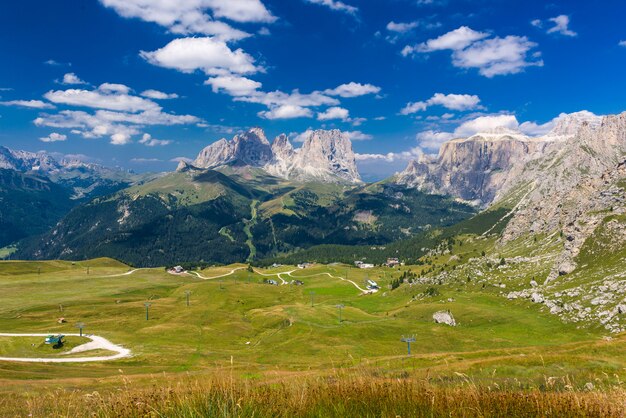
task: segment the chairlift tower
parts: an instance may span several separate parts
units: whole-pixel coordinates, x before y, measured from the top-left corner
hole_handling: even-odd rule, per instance
[[[311,307],[315,306],[314,305],[314,301],[315,291],[311,291],[309,292],[311,299]]]
[[[342,309],[346,306],[343,304],[339,304],[335,306],[338,308],[339,314],[339,324],[343,323],[342,322]]]
[[[150,302],[145,302],[144,305],[146,308],[146,321],[150,320],[149,319],[149,307],[153,304]]]
[[[190,305],[190,294],[192,293],[191,290],[185,290],[186,300],[186,304],[188,308]]]
[[[411,343],[416,341],[416,339],[414,335],[406,336],[403,335],[401,339],[402,342],[406,342],[407,344],[408,355],[410,356],[411,354]]]
[[[82,338],[83,335],[83,329],[85,324],[83,322],[79,322],[74,326],[79,329],[79,333]]]

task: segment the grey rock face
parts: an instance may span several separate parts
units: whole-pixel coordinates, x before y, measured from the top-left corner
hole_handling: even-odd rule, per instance
[[[554,127],[547,135],[540,137],[529,137],[518,131],[505,128],[498,128],[466,138],[454,139],[443,144],[437,157],[424,156],[410,162],[406,169],[397,176],[396,183],[416,187],[427,192],[454,196],[485,207],[507,193],[516,183],[519,172],[531,162],[541,159],[552,151],[559,149],[574,136],[583,125],[595,130],[601,119],[587,112],[580,112],[569,115],[561,114]]]
[[[194,166],[202,168],[214,168],[223,165],[229,164],[258,166],[262,166],[268,163],[272,160],[272,152],[271,147],[263,131],[259,128],[253,128],[247,132],[236,136],[230,141],[222,139],[203,149],[197,157],[193,164]]]
[[[301,148],[294,149],[287,136],[283,134],[277,137],[271,146],[260,128],[254,128],[247,132],[236,136],[230,141],[222,139],[207,147],[200,152],[193,165],[200,168],[213,168],[233,164],[247,165],[262,168],[270,174],[288,179],[303,181],[324,181],[358,183],[360,179],[351,142],[347,135],[338,130],[324,131],[326,130],[310,131]]]
[[[447,311],[439,311],[433,314],[433,319],[435,323],[439,323],[444,324],[451,326],[456,326],[456,322],[451,312]]]

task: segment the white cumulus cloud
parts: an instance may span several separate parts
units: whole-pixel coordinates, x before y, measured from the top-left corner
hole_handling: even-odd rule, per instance
[[[313,116],[313,112],[309,109],[301,106],[295,105],[287,104],[275,107],[267,111],[262,111],[257,114],[263,118],[272,120],[277,119],[287,119],[300,118],[304,117],[309,118]]]
[[[113,110],[118,111],[135,112],[161,109],[156,103],[150,100],[128,94],[129,87],[119,84],[104,83],[96,90],[71,89],[65,90],[50,91],[44,94],[44,97],[51,102],[59,104]]]
[[[431,98],[425,101],[413,102],[408,103],[400,112],[403,115],[413,114],[421,111],[425,111],[428,107],[432,106],[439,105],[451,110],[462,111],[477,109],[483,108],[479,105],[480,99],[477,95],[461,94],[451,94],[435,93]]]
[[[214,35],[224,40],[238,40],[251,35],[247,33],[237,29],[226,23],[215,19],[223,18],[242,23],[270,23],[277,20],[259,0],[119,0],[99,0],[103,5],[112,9],[124,18],[136,18],[163,26],[173,33],[186,35],[191,34]]]
[[[55,133],[57,132],[53,132],[48,135],[49,136],[38,138],[43,142],[54,142],[65,141],[67,138],[67,136],[63,134]]]
[[[204,83],[212,87],[213,92],[217,93],[223,91],[229,95],[234,97],[249,96],[253,94],[262,87],[261,83],[242,76],[230,75],[224,75],[210,78]]]
[[[355,16],[358,12],[358,8],[347,4],[342,1],[336,0],[305,0],[306,2],[319,5],[325,6],[333,10],[347,13]]]
[[[417,21],[408,22],[402,23],[397,23],[393,21],[391,21],[387,24],[386,28],[388,31],[400,33],[405,33],[410,31],[414,29],[419,26],[419,22]]]
[[[261,70],[254,65],[255,59],[241,49],[232,50],[225,42],[217,38],[205,37],[198,38],[181,38],[173,40],[163,47],[154,51],[141,51],[140,56],[153,65],[189,73],[200,70],[209,75],[223,75],[231,73],[238,74],[248,74],[255,73]]]
[[[143,91],[140,95],[144,97],[159,100],[175,99],[179,97],[178,94],[174,93],[166,93],[156,90],[152,89],[148,89],[148,90]]]
[[[546,33],[558,33],[565,36],[573,37],[577,36],[577,33],[573,31],[569,28],[570,20],[569,16],[565,15],[560,15],[549,19],[547,19],[555,25],[548,29]]]
[[[139,143],[143,144],[150,147],[159,146],[163,146],[171,144],[173,142],[170,140],[161,140],[153,138],[150,134],[146,133],[144,133],[142,137],[139,141]]]
[[[357,97],[370,94],[376,94],[380,92],[382,88],[369,84],[364,84],[353,82],[343,84],[333,89],[328,89],[324,91],[324,93],[333,96],[339,96],[344,98],[348,98]]]
[[[539,58],[541,53],[535,52],[530,58],[528,53],[538,45],[524,36],[489,37],[492,36],[485,32],[478,32],[466,26],[462,26],[439,37],[414,46],[407,45],[402,51],[402,55],[407,56],[419,53],[428,53],[441,50],[452,50],[452,64],[459,68],[476,68],[481,75],[489,78],[499,75],[513,74],[518,73],[530,66],[543,66],[543,61]]]
[[[331,120],[335,119],[339,119],[345,121],[349,119],[349,112],[347,109],[340,107],[331,107],[325,111],[317,114],[317,119],[321,121]]]
[[[7,106],[12,106],[28,108],[41,109],[51,109],[55,107],[48,103],[44,102],[40,100],[12,100],[10,101],[6,101],[0,102],[0,105]]]
[[[74,73],[65,73],[61,82],[62,84],[71,85],[81,85],[88,84],[88,83],[82,80]]]

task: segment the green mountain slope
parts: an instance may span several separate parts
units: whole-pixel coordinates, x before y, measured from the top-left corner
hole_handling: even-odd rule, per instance
[[[297,251],[319,244],[377,245],[412,236],[430,228],[451,225],[471,215],[474,211],[470,207],[439,196],[432,196],[391,184],[378,184],[358,187],[339,184],[289,182],[269,175],[259,169],[247,167],[226,167],[221,171],[192,169],[167,174],[142,184],[133,186],[108,197],[96,199],[75,209],[48,234],[24,243],[15,257],[25,258],[55,258],[78,259],[106,256],[117,258],[135,265],[161,265],[188,262],[225,263],[266,258]]]
[[[33,174],[25,174],[12,170],[0,169],[0,247],[4,247],[25,237],[45,232],[67,213],[74,204],[71,200],[67,190],[44,177]]]

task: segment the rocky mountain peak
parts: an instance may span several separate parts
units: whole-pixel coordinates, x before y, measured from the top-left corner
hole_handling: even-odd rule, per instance
[[[194,166],[202,168],[214,168],[220,166],[229,164],[259,166],[269,163],[272,159],[272,152],[271,147],[262,129],[258,128],[253,128],[246,132],[236,135],[233,139],[229,141],[223,138],[203,149],[197,157],[193,164]]]
[[[290,155],[294,149],[291,143],[288,138],[286,134],[282,134],[275,138],[272,144],[272,150],[275,155]]]
[[[269,173],[280,177],[302,181],[320,180],[329,181],[360,182],[360,177],[356,167],[355,157],[350,140],[347,135],[338,130],[325,131],[321,130],[309,132],[301,148],[295,150],[287,136],[283,134],[276,137],[271,146],[261,128],[254,128],[246,132],[238,135],[231,140],[222,139],[203,149],[193,163],[194,166],[202,168],[214,168],[226,165],[246,165],[263,168]]]
[[[587,111],[581,111],[568,114],[562,112],[559,116],[554,126],[547,136],[552,137],[557,137],[572,136],[576,134],[581,127],[585,124],[593,128],[598,127],[602,121],[602,117]]]

